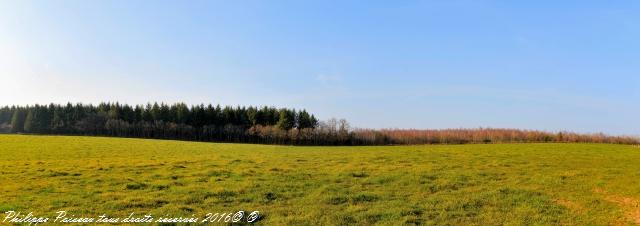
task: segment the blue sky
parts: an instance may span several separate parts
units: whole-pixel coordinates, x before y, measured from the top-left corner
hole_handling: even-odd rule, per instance
[[[268,105],[309,109],[322,119],[332,117],[346,118],[356,127],[379,128],[428,128],[501,127],[640,135],[640,2],[633,1],[277,1],[0,1],[0,105],[17,104],[116,101],[135,104],[153,101],[242,105]]]

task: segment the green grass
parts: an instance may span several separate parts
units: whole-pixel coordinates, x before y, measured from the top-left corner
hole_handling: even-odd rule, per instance
[[[201,217],[208,212],[258,210],[265,216],[258,224],[269,225],[478,225],[631,225],[640,220],[640,148],[632,146],[593,144],[499,144],[477,145],[348,147],[307,147],[206,143],[114,138],[9,135],[0,135],[0,211],[14,210],[49,215],[63,209],[77,216],[106,214],[125,217],[131,212],[160,215]]]

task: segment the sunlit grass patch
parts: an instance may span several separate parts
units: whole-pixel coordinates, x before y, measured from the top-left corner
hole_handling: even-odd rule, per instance
[[[11,210],[51,213],[63,209],[80,213],[106,213],[125,216],[132,212],[165,215],[202,216],[208,212],[259,210],[263,215],[259,224],[270,225],[541,225],[601,225],[634,223],[635,200],[640,200],[640,152],[634,146],[590,144],[500,144],[435,146],[309,147],[206,143],[116,138],[0,135],[0,212]]]

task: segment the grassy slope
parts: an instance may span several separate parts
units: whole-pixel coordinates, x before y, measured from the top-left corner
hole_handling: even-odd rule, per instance
[[[78,215],[105,213],[121,216],[131,212],[191,216],[217,211],[258,210],[267,215],[262,223],[303,225],[330,224],[401,224],[405,223],[482,225],[495,224],[569,224],[632,224],[640,215],[636,200],[640,200],[640,149],[632,146],[579,144],[526,144],[366,147],[300,147],[186,142],[112,138],[0,135],[0,212],[12,209],[48,214],[63,209]]]

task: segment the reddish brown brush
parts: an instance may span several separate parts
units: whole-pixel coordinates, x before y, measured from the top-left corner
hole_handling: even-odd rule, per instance
[[[454,129],[420,130],[411,129],[407,130],[397,129],[383,129],[379,130],[365,129],[358,129],[353,132],[354,140],[361,144],[454,144],[479,143],[527,143],[550,142],[585,143],[601,143],[624,144],[640,144],[640,140],[636,137],[624,136],[611,136],[600,133],[590,134],[582,134],[571,132],[560,132],[556,133],[533,130],[503,129],[484,128],[479,128],[475,129]]]

